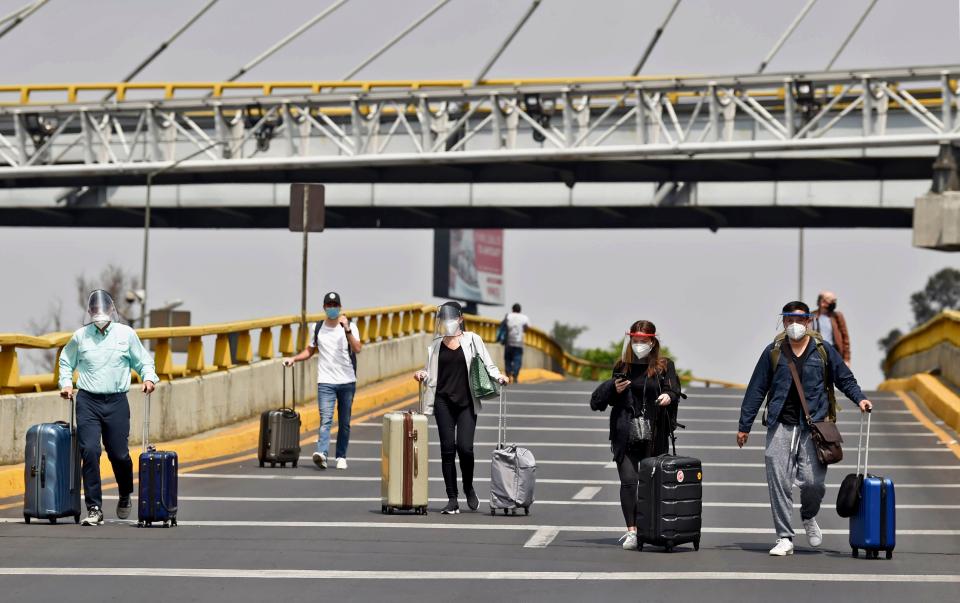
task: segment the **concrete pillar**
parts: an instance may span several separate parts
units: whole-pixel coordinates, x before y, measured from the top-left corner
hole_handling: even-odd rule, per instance
[[[929,193],[916,199],[913,217],[913,245],[917,247],[945,251],[960,251],[960,192],[947,191],[942,193]]]

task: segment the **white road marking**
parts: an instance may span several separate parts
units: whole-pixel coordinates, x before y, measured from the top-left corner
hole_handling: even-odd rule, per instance
[[[580,501],[587,501],[592,499],[601,491],[601,487],[593,486],[591,487],[584,487],[573,496],[573,500]]]
[[[534,532],[523,546],[526,548],[546,548],[559,534],[560,530],[555,527],[544,527]]]
[[[382,477],[374,476],[307,475],[269,474],[262,473],[252,474],[181,473],[180,478],[213,479],[257,480],[323,481],[334,482],[380,482]],[[606,485],[620,485],[619,480],[565,479],[538,478],[536,482],[544,484]],[[936,483],[896,483],[896,489],[949,489],[960,488],[960,484]],[[753,487],[768,488],[767,482],[720,482],[706,481],[704,487]],[[443,482],[443,477],[428,477],[430,482]],[[826,488],[839,488],[840,484],[836,483],[828,483]],[[489,478],[475,477],[475,481],[488,482]]]
[[[229,502],[278,503],[339,503],[343,502],[381,504],[381,498],[377,497],[235,497],[213,496],[179,496],[177,500],[196,502]],[[602,506],[619,506],[619,501],[587,500],[547,500],[537,499],[535,505],[540,506],[574,506],[579,505]],[[770,503],[750,502],[702,502],[703,507],[730,508],[768,508]],[[960,509],[960,504],[903,504],[897,503],[897,510],[947,510]],[[447,503],[447,497],[428,498],[429,503]],[[113,495],[105,495],[103,500],[117,500],[119,496]],[[800,508],[800,503],[795,503],[793,508]],[[461,502],[466,503],[466,498],[460,498]],[[137,499],[137,495],[133,495],[131,499]],[[15,517],[10,519],[18,521]]]
[[[513,432],[517,431],[546,432],[568,432],[579,433],[584,432],[609,433],[609,427],[584,427],[580,426],[562,427],[527,426],[509,425],[508,431]],[[938,438],[935,434],[928,431],[922,432],[871,432],[871,436],[902,437],[919,437]],[[734,431],[733,429],[717,430],[707,430],[685,429],[678,432],[684,435],[731,435]],[[492,425],[479,425],[474,428],[478,431],[497,431],[499,427]],[[382,424],[368,423],[357,423],[351,427],[369,427],[382,428]],[[766,430],[757,429],[758,432]]]
[[[236,579],[383,580],[472,580],[495,581],[509,580],[528,581],[707,581],[738,581],[896,583],[960,583],[960,574],[875,574],[857,573],[853,574],[766,572],[650,572],[496,571],[342,570],[264,569],[220,569],[117,567],[0,567],[0,575],[27,576],[120,577]]]
[[[213,520],[178,520],[178,526],[197,527],[295,528],[338,529],[412,529],[523,532],[535,532],[542,529],[554,529],[560,532],[585,533],[600,533],[619,534],[623,532],[623,526],[549,525],[506,523],[441,523],[417,522],[411,514],[408,520],[395,522],[273,521]],[[704,526],[701,531],[705,533],[719,534],[774,535],[774,528],[731,527],[716,527]],[[960,530],[952,529],[919,529],[901,530],[897,529],[897,534],[901,536],[960,536]],[[848,529],[825,529],[821,532],[826,535],[848,535]],[[23,523],[23,518],[2,518],[0,523]],[[107,523],[131,525],[136,522],[116,520]],[[795,533],[799,535],[804,533],[802,529],[795,529]]]
[[[530,449],[555,447],[568,448],[610,448],[609,442],[586,443],[568,442],[523,442],[524,446]],[[952,449],[945,447],[872,447],[870,452],[943,452],[952,454]],[[724,432],[731,435],[731,445],[694,445],[687,443],[682,444],[682,450],[724,450],[733,451],[738,450],[733,442],[734,432]],[[368,445],[375,445],[379,446],[383,443],[379,440],[357,440],[351,439],[351,444]],[[474,446],[486,446],[495,447],[497,442],[492,441],[474,442]],[[762,446],[744,446],[741,450],[750,450],[761,451],[766,449]],[[430,441],[429,446],[439,446],[439,442]]]
[[[580,408],[592,413],[590,409],[588,401],[582,403],[560,402],[524,401],[508,401],[507,406],[559,407]],[[732,405],[726,406],[708,406],[692,404],[680,403],[680,411],[698,410],[696,411],[719,411],[740,412],[740,407]],[[875,409],[871,414],[910,414],[910,411],[905,409]],[[840,417],[849,416],[854,416],[855,408],[849,408],[851,415],[844,415],[842,408]]]

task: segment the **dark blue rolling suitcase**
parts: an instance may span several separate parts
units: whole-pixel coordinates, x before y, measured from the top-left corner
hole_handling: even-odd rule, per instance
[[[863,549],[867,558],[879,558],[880,551],[884,551],[887,559],[891,559],[896,543],[896,510],[894,482],[890,479],[871,475],[867,472],[869,451],[870,417],[868,412],[867,423],[867,440],[864,457],[863,479],[860,494],[860,499],[857,513],[849,519],[849,540],[853,557],[857,557],[860,549]],[[859,445],[858,447],[858,475],[859,471]]]
[[[75,522],[79,524],[81,511],[80,494],[80,465],[76,433],[73,423],[73,404],[71,400],[71,423],[62,422],[46,423],[30,426],[26,435],[24,478],[25,487],[23,515],[26,523],[30,523],[32,518],[46,519],[52,524],[62,517],[73,517]]]
[[[154,523],[162,523],[164,527],[177,526],[178,457],[176,453],[171,451],[158,451],[152,446],[148,445],[150,406],[150,395],[146,394],[145,399],[144,424],[142,441],[144,450],[139,457],[138,522],[138,527],[150,526]]]

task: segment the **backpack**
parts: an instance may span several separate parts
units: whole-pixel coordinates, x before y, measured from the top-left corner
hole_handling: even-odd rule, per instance
[[[836,400],[834,385],[830,368],[829,357],[821,335],[815,331],[808,332],[815,344],[816,350],[823,366],[826,389],[829,405],[827,419],[835,423],[838,410]],[[775,337],[770,354],[772,370],[776,371],[781,355],[781,347],[786,334],[782,332]],[[769,402],[772,395],[772,390],[765,399],[761,423],[767,427],[767,415]]]
[[[505,345],[507,341],[507,316],[505,316],[503,320],[499,323],[496,333],[495,341],[497,343]]]
[[[347,348],[348,354],[354,371],[355,377],[357,373],[357,357],[355,352],[350,348],[349,341],[347,341]],[[313,337],[314,342],[318,343],[318,337],[320,329],[324,321],[319,321],[315,323],[315,327]]]

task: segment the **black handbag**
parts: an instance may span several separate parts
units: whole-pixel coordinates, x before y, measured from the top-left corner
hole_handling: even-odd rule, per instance
[[[631,446],[638,446],[644,444],[653,440],[653,430],[651,422],[646,416],[646,404],[645,400],[641,399],[641,408],[640,415],[632,417],[629,424],[628,444]],[[645,376],[644,381],[643,394],[645,395],[646,389],[647,377]],[[659,385],[659,377],[658,379],[658,387]]]
[[[861,413],[860,422],[860,430],[858,442],[858,449],[857,468],[855,473],[851,473],[845,476],[840,486],[837,498],[836,507],[837,512],[840,517],[847,518],[855,516],[859,511],[864,474],[861,470],[860,461],[862,448],[863,432],[863,413]]]

